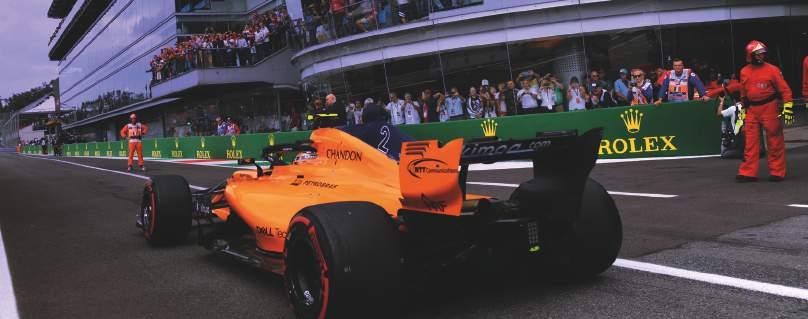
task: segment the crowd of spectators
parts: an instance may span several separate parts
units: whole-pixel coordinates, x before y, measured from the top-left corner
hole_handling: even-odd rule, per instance
[[[152,74],[152,83],[156,83],[173,77],[196,68],[225,67],[239,67],[252,65],[287,45],[289,39],[292,23],[285,7],[280,7],[261,14],[253,13],[241,32],[216,32],[211,28],[206,29],[204,34],[195,35],[177,42],[174,46],[161,49],[160,54],[154,56],[151,61],[149,70]]]
[[[683,69],[683,62],[677,58],[673,63],[673,70],[658,69],[647,73],[642,68],[620,69],[615,80],[606,79],[602,69],[592,69],[583,80],[573,76],[566,84],[549,72],[543,75],[533,70],[524,70],[514,79],[494,84],[485,79],[480,80],[480,86],[452,87],[446,92],[434,91],[428,88],[417,92],[391,92],[385,97],[374,96],[362,97],[345,103],[345,120],[348,125],[361,124],[362,112],[369,104],[377,105],[386,110],[389,124],[416,124],[428,122],[442,122],[451,120],[489,118],[525,114],[581,111],[619,106],[640,105],[668,102],[669,75],[686,73],[690,82],[686,81],[691,88],[685,90],[687,99],[708,99],[707,90],[720,89],[721,76],[711,70],[706,87],[692,69]],[[314,99],[308,110],[316,110],[321,99]]]
[[[301,38],[299,42],[305,46],[309,46],[333,39],[416,21],[425,17],[431,12],[446,10],[470,5],[481,4],[483,0],[314,0],[310,1],[303,1],[304,9],[304,16],[302,21],[295,21],[295,33]]]

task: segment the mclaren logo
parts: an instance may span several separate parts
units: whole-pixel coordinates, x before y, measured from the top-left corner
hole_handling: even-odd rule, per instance
[[[421,158],[411,162],[407,165],[407,169],[410,175],[417,178],[421,178],[423,174],[451,174],[459,172],[456,168],[452,169],[448,164],[443,161],[437,159],[425,158]]]
[[[632,153],[667,152],[677,151],[678,149],[674,142],[675,136],[638,136],[641,129],[641,124],[643,120],[644,114],[636,109],[628,109],[619,115],[623,124],[631,137],[625,138],[618,138],[610,140],[606,139],[601,140],[599,151],[599,155],[606,155]]]
[[[631,134],[638,133],[640,130],[643,113],[636,109],[630,109],[623,112],[620,116],[623,121],[627,131]]]
[[[487,119],[482,121],[481,126],[485,137],[491,137],[496,136],[496,132],[498,124],[495,120],[491,119]]]

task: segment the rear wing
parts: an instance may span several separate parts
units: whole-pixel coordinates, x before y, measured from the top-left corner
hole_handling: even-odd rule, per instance
[[[469,166],[473,164],[489,164],[502,161],[519,160],[532,160],[533,178],[564,179],[566,184],[583,186],[596,161],[598,147],[602,138],[602,129],[598,128],[587,131],[582,135],[578,135],[577,130],[572,130],[537,133],[535,138],[502,140],[496,137],[476,139],[464,144],[462,139],[456,139],[439,148],[437,141],[425,141],[405,142],[402,149],[399,171],[403,208],[446,215],[459,216],[462,203],[466,196],[466,184]]]

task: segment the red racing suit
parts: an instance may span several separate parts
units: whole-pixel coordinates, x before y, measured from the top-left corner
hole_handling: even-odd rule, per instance
[[[802,95],[803,99],[808,99],[808,57],[807,55],[804,59],[803,64],[803,74],[802,91]]]
[[[138,164],[142,167],[144,166],[143,151],[141,137],[147,133],[149,127],[139,122],[133,124],[131,123],[126,124],[121,130],[120,133],[121,137],[128,139],[129,143],[128,162],[128,166],[131,167],[133,163],[133,157],[134,153],[138,153]]]
[[[765,130],[769,155],[767,159],[770,175],[774,176],[785,177],[786,171],[784,139],[782,122],[779,117],[780,111],[779,107],[781,103],[792,101],[792,92],[788,85],[785,81],[779,68],[768,63],[764,63],[760,65],[749,64],[742,69],[740,74],[741,84],[741,97],[746,113],[746,118],[744,126],[745,141],[744,158],[737,174],[750,177],[757,177],[759,164],[760,140],[760,125]]]

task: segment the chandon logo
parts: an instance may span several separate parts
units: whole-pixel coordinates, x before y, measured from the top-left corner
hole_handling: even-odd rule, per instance
[[[326,158],[331,159],[338,161],[338,160],[357,161],[362,162],[362,153],[358,151],[351,150],[328,149],[326,152]]]
[[[448,164],[443,161],[435,159],[427,158],[424,158],[412,161],[408,164],[407,169],[410,175],[417,178],[421,178],[421,174],[446,174],[457,173],[457,168],[451,168]]]

